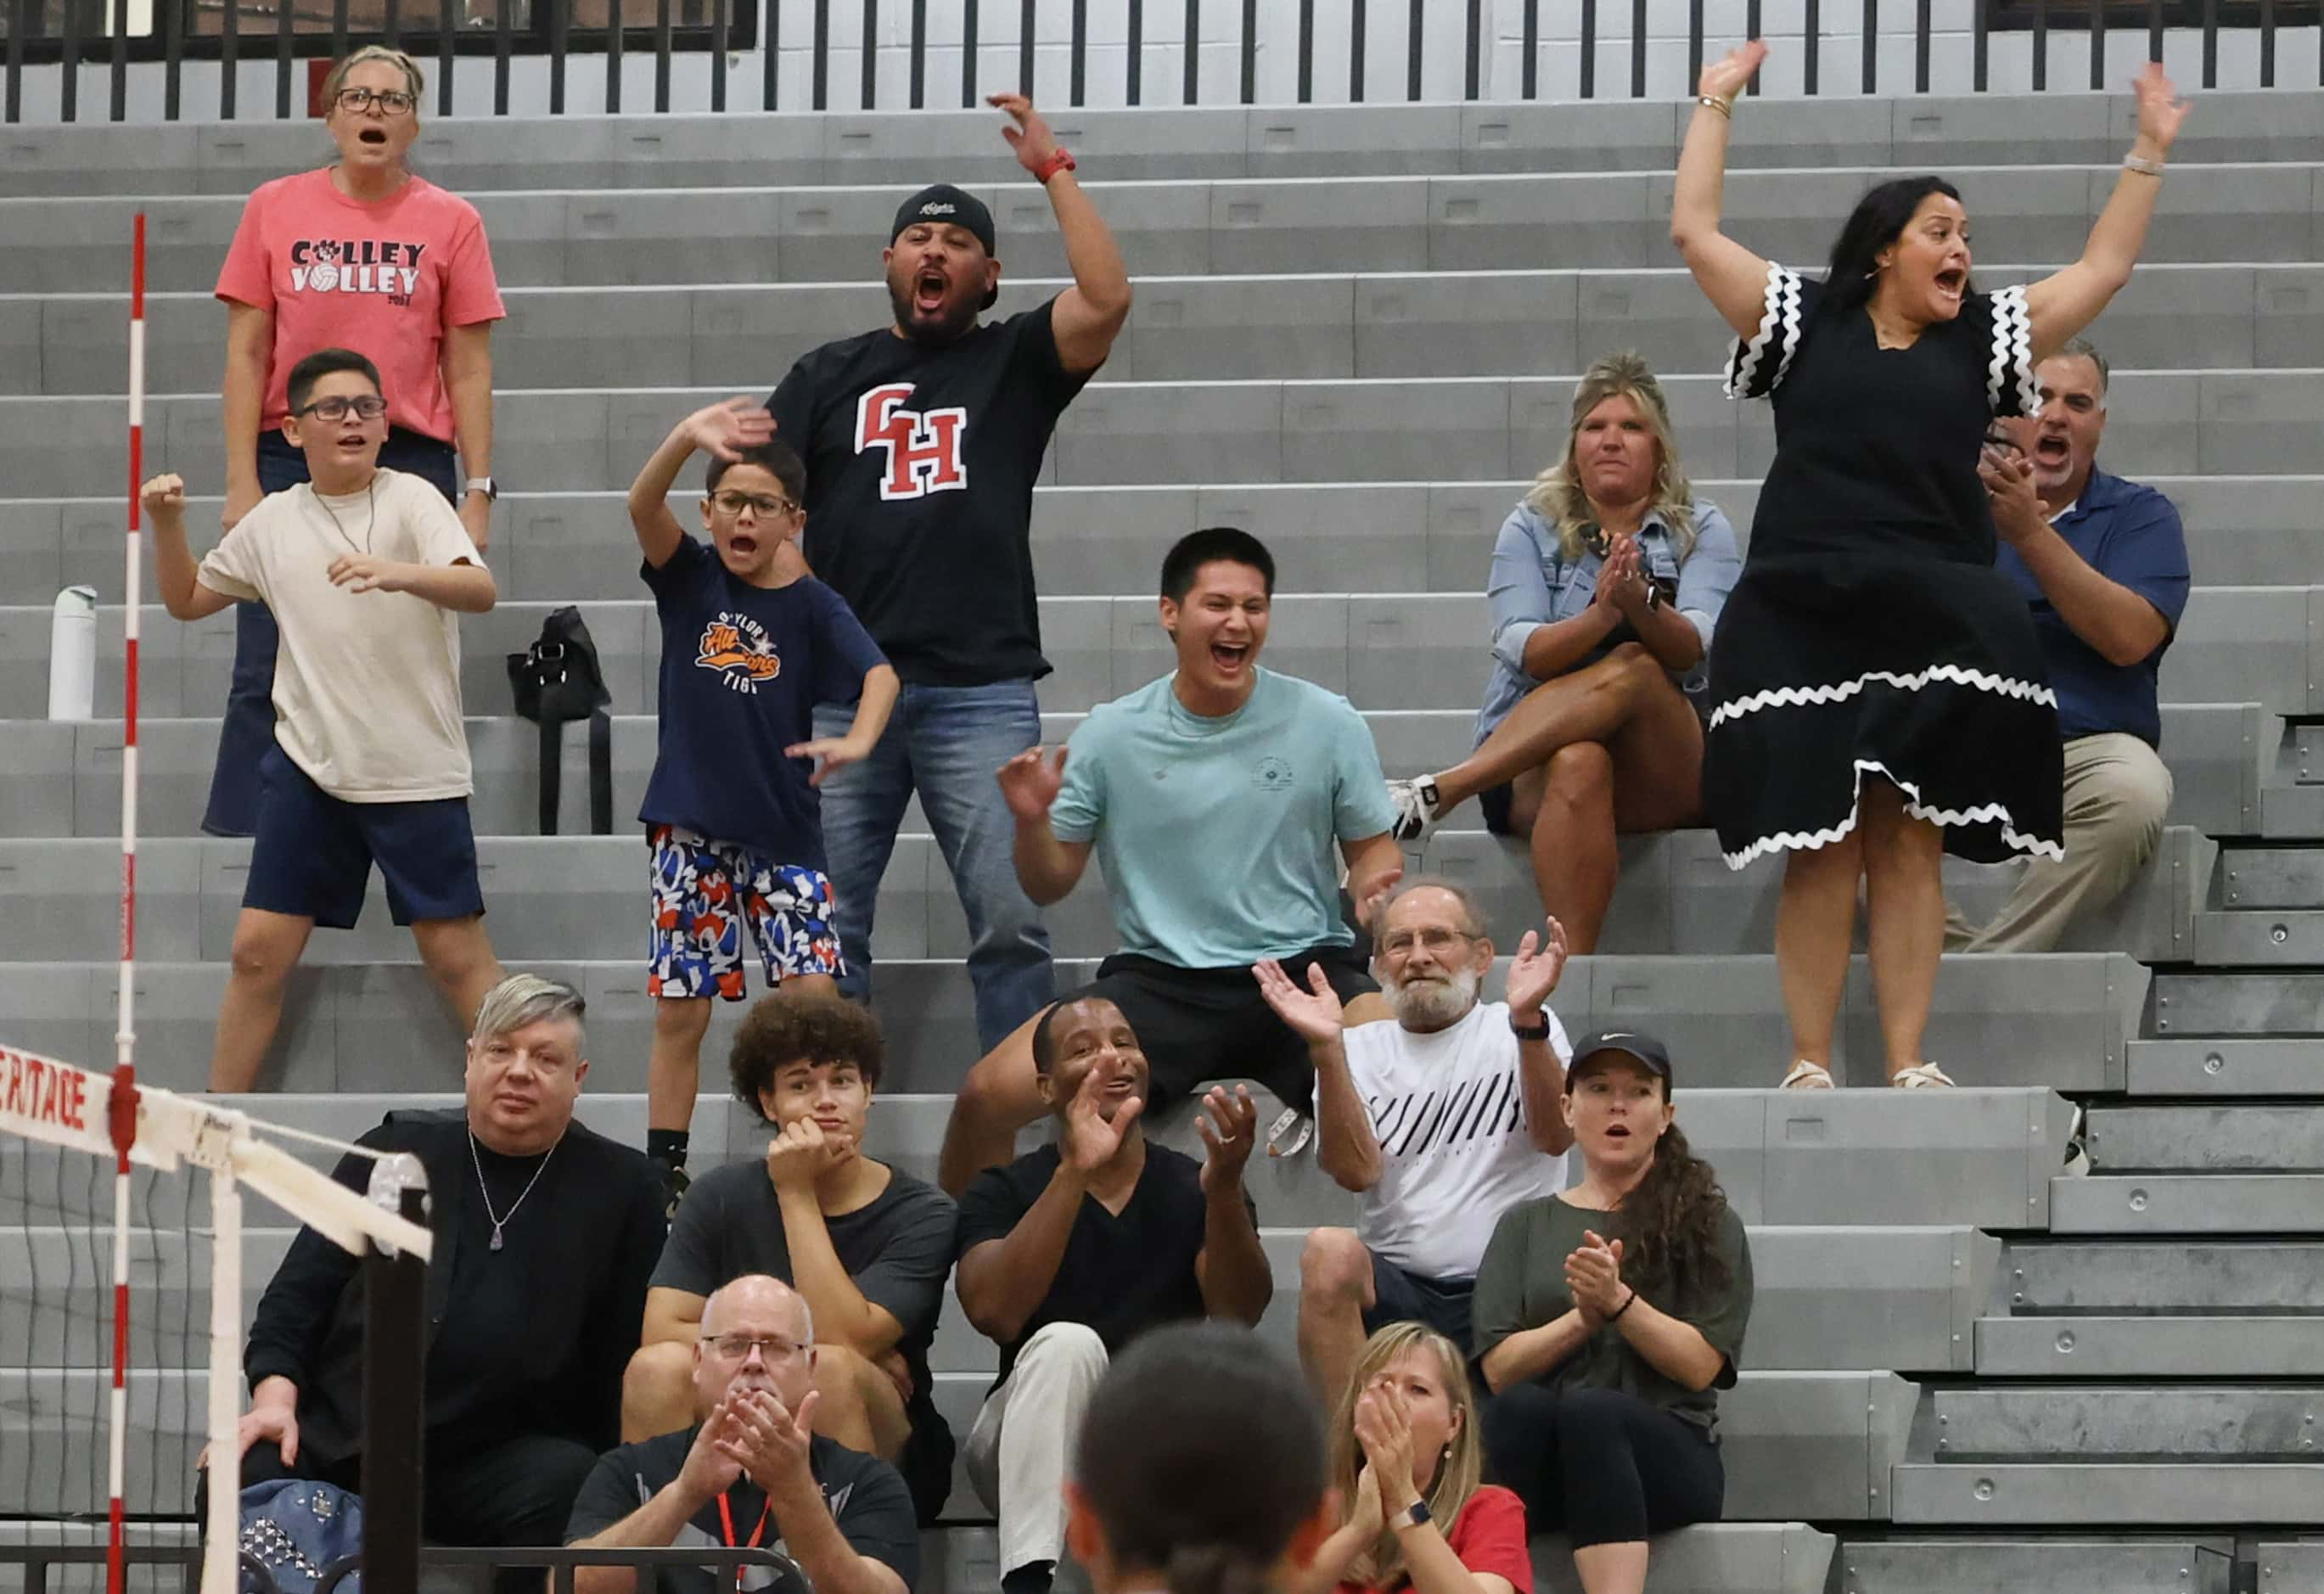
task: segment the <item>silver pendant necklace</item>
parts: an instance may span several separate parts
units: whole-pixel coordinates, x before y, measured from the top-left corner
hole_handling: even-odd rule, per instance
[[[375,495],[377,477],[375,472],[366,490],[367,510],[366,531],[363,545],[359,548],[330,505],[318,492],[314,492],[310,484],[310,492],[318,504],[322,507],[340,536],[353,552],[367,555],[371,554],[376,511]]]
[[[503,1249],[503,1230],[506,1222],[512,1219],[548,1166],[562,1138],[552,1145],[525,1187],[504,1215],[494,1212],[481,1163],[475,1135],[471,1130],[468,1135],[474,1165],[485,1210],[493,1227],[488,1248],[496,1253]]]

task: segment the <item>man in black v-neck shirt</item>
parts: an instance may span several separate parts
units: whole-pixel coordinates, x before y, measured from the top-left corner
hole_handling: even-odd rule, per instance
[[[557,981],[522,973],[503,981],[483,1000],[468,1050],[464,1110],[394,1112],[356,1143],[374,1151],[412,1153],[428,1171],[436,1248],[429,1276],[429,1335],[423,1375],[423,1530],[432,1541],[456,1544],[539,1545],[558,1543],[576,1490],[600,1452],[617,1438],[621,1372],[638,1339],[647,1287],[665,1232],[659,1183],[645,1156],[572,1121],[586,1068],[580,994]],[[351,1488],[360,1487],[363,1293],[356,1258],[309,1227],[296,1237],[254,1312],[244,1360],[254,1399],[240,1425],[244,1486],[280,1477],[306,1477]],[[348,1155],[334,1177],[360,1193],[375,1165],[372,1156]]]
[[[1247,1087],[1211,1090],[1197,1124],[1207,1151],[1203,1164],[1148,1140],[1139,1121],[1149,1085],[1148,1063],[1118,1006],[1087,993],[1052,1005],[1032,1034],[1040,1089],[1059,1125],[1056,1143],[979,1175],[962,1197],[957,1295],[973,1324],[1001,1346],[1001,1371],[965,1445],[970,1480],[998,1516],[1003,1594],[1044,1594],[1063,1546],[1065,1465],[1085,1405],[1111,1356],[1148,1328],[1210,1315],[1255,1325],[1271,1296],[1271,1277],[1242,1176],[1255,1138],[1256,1111]]]
[[[899,211],[883,260],[892,325],[819,346],[800,358],[767,401],[778,432],[807,464],[806,561],[846,602],[900,676],[903,691],[875,752],[822,788],[822,825],[850,998],[870,998],[874,898],[908,803],[916,790],[966,915],[980,1049],[988,1051],[1049,1001],[1053,988],[1047,933],[1010,865],[1011,825],[994,780],[1001,764],[1041,740],[1035,682],[1050,669],[1041,650],[1029,536],[1032,494],[1056,421],[1107,355],[1130,307],[1130,281],[1113,240],[1042,118],[1020,95],[991,97],[1016,123],[1002,132],[1051,203],[1074,284],[1035,309],[991,323],[977,318],[994,301],[1001,274],[991,211],[975,197],[942,183],[911,196]],[[816,735],[844,735],[853,711],[830,704],[817,709]]]

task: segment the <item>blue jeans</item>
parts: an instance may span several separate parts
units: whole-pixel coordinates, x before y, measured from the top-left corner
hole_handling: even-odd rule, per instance
[[[1040,741],[1039,707],[1032,681],[1021,680],[964,687],[906,685],[880,744],[867,760],[835,776],[822,790],[821,815],[828,871],[836,896],[836,918],[846,972],[838,983],[850,998],[867,1002],[871,993],[871,944],[877,893],[908,802],[916,788],[966,917],[971,936],[967,965],[973,989],[980,1045],[987,1052],[1053,999],[1054,988],[1048,934],[1017,877],[1012,857],[1014,826],[995,779],[1000,765]],[[823,705],[815,713],[817,737],[844,736],[853,720],[853,705]]]
[[[271,696],[280,638],[276,621],[263,603],[243,602],[236,604],[236,646],[211,788],[201,829],[217,836],[249,836],[255,834],[262,790],[261,765],[274,744],[274,713]],[[448,501],[458,502],[452,446],[401,428],[392,428],[378,457],[380,465],[420,475],[439,488]],[[256,455],[261,490],[271,495],[309,479],[305,456],[276,430],[262,432]]]

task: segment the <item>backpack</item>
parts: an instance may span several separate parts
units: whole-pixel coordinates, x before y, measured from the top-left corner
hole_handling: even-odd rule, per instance
[[[313,1594],[328,1580],[337,1594],[360,1594],[363,1508],[361,1497],[328,1484],[293,1479],[261,1482],[241,1491],[240,1594]]]
[[[544,836],[557,834],[561,792],[561,735],[563,724],[578,719],[588,722],[591,831],[597,834],[612,834],[611,721],[605,710],[611,701],[594,642],[576,606],[567,605],[552,611],[544,621],[540,635],[525,653],[505,656],[517,714],[539,725],[539,830]]]

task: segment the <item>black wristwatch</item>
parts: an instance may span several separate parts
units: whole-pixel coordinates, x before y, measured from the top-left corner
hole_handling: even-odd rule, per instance
[[[1548,1018],[1545,1012],[1537,1023],[1529,1026],[1521,1024],[1517,1019],[1515,1014],[1511,1014],[1509,1024],[1512,1034],[1522,1041],[1546,1041],[1551,1034]]]
[[[1430,1522],[1433,1518],[1425,1500],[1417,1498],[1406,1510],[1398,1515],[1389,1525],[1392,1530],[1399,1531]]]

